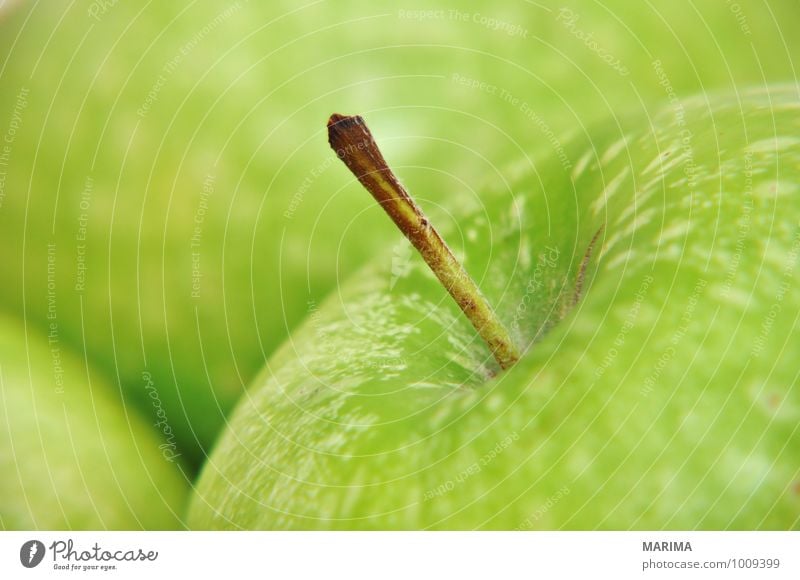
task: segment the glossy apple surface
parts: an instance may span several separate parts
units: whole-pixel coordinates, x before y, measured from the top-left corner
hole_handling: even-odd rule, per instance
[[[320,306],[277,353],[233,415],[230,424],[203,471],[191,505],[189,521],[194,528],[719,529],[794,529],[800,521],[800,401],[796,358],[800,304],[800,97],[796,85],[674,100],[652,116],[629,123],[610,122],[568,145],[565,158],[532,165],[526,160],[508,172],[508,182],[481,193],[482,211],[455,219],[459,227],[443,233],[465,258],[465,265],[528,352],[516,366],[500,375],[484,345],[416,255],[402,272],[383,259],[360,273]],[[600,229],[599,239],[585,262],[590,242]]]
[[[86,361],[71,354],[56,334],[45,336],[31,330],[6,315],[0,317],[0,495],[0,529],[76,530],[99,529],[126,530],[179,529],[182,525],[182,516],[189,486],[180,457],[166,447],[137,412],[123,407],[118,395],[103,378],[88,370]]]
[[[0,29],[0,139],[14,137],[4,163],[0,211],[0,304],[46,329],[48,321],[47,272],[48,244],[55,244],[58,325],[62,338],[87,355],[146,412],[151,412],[140,376],[149,372],[180,439],[182,453],[199,465],[230,409],[268,357],[308,309],[374,253],[395,240],[378,209],[332,162],[322,132],[331,111],[366,113],[410,187],[445,208],[448,192],[462,192],[458,205],[480,206],[480,198],[470,187],[503,178],[494,165],[542,149],[558,155],[565,133],[613,110],[633,111],[665,94],[652,62],[660,60],[678,93],[792,76],[798,44],[796,2],[775,2],[734,12],[727,3],[671,2],[657,9],[623,2],[574,1],[558,9],[519,1],[478,9],[453,0],[436,6],[400,6],[392,2],[243,2],[147,3],[80,1],[17,4],[3,14]]]

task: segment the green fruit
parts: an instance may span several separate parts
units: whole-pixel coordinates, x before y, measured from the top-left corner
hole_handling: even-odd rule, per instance
[[[107,383],[89,370],[86,361],[75,358],[54,333],[43,336],[31,331],[7,316],[0,316],[0,529],[84,530],[89,529],[175,529],[180,527],[188,483],[172,450],[162,444],[136,413],[122,407]]]
[[[791,76],[800,35],[791,34],[797,3],[780,2],[743,8],[747,29],[725,2],[699,7],[687,0],[654,9],[629,10],[629,2],[570,1],[571,15],[522,1],[481,8],[486,21],[454,0],[439,4],[439,14],[400,12],[395,2],[250,3],[138,3],[81,1],[19,4],[0,21],[0,139],[15,125],[9,156],[3,160],[0,210],[0,305],[47,329],[46,265],[50,241],[55,244],[58,323],[64,341],[83,351],[146,412],[152,412],[140,378],[148,371],[180,440],[181,453],[199,463],[223,423],[226,414],[269,355],[305,314],[307,300],[318,300],[374,253],[363,238],[385,245],[391,238],[376,207],[341,171],[332,171],[330,155],[319,131],[331,110],[366,110],[409,185],[447,208],[445,194],[498,173],[490,161],[520,156],[520,143],[536,143],[536,149],[558,152],[564,132],[615,109],[630,111],[663,92],[651,63],[660,58],[678,92]],[[606,53],[624,62],[628,75],[602,61]],[[476,206],[480,200],[472,194],[460,204]]]
[[[800,311],[800,97],[794,85],[675,100],[653,117],[628,123],[623,134],[616,122],[568,145],[565,158],[532,165],[526,160],[509,173],[509,183],[482,193],[483,211],[456,219],[460,228],[443,234],[465,257],[465,265],[527,353],[515,366],[499,375],[487,349],[418,257],[393,281],[388,257],[363,271],[317,308],[274,356],[246,398],[242,400],[202,474],[190,507],[189,523],[193,528],[792,529],[800,527],[800,400],[796,356],[800,335],[796,313]],[[591,239],[603,228],[592,252]]]

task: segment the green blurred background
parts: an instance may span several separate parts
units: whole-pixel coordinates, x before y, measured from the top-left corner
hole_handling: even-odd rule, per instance
[[[12,322],[0,328],[12,341],[47,340],[52,355],[37,363],[56,372],[52,345],[87,361],[125,410],[153,428],[142,448],[161,445],[154,469],[175,469],[187,488],[225,422],[226,414],[278,345],[318,301],[371,256],[388,256],[401,238],[376,205],[332,155],[326,142],[325,121],[332,112],[364,114],[395,170],[444,229],[460,213],[479,206],[482,184],[503,181],[506,168],[521,158],[527,163],[559,155],[570,134],[588,132],[595,121],[611,116],[620,120],[653,110],[671,97],[797,79],[794,58],[800,47],[800,4],[795,0],[629,2],[573,0],[553,4],[527,1],[483,2],[238,2],[17,1],[0,3],[0,255],[0,308]],[[80,389],[88,375],[77,368],[63,378],[67,388]],[[2,354],[4,367],[31,364],[10,350]],[[24,406],[10,411],[40,422],[48,419]],[[135,456],[109,459],[110,464],[145,461]],[[12,449],[0,449],[12,466],[18,459]]]

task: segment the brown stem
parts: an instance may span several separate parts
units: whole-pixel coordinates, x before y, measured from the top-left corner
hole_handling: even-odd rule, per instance
[[[417,250],[487,344],[502,369],[510,367],[519,359],[519,353],[506,329],[463,267],[388,166],[364,121],[360,116],[346,116],[333,114],[328,121],[329,143],[339,157],[362,184],[372,195]]]

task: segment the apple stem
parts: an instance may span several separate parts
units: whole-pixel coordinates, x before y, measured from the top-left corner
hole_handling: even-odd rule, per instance
[[[359,116],[345,116],[334,113],[327,122],[329,143],[339,157],[361,183],[372,195],[420,254],[487,344],[501,368],[508,369],[519,359],[519,353],[508,332],[476,285],[441,237],[388,166],[364,120]]]

